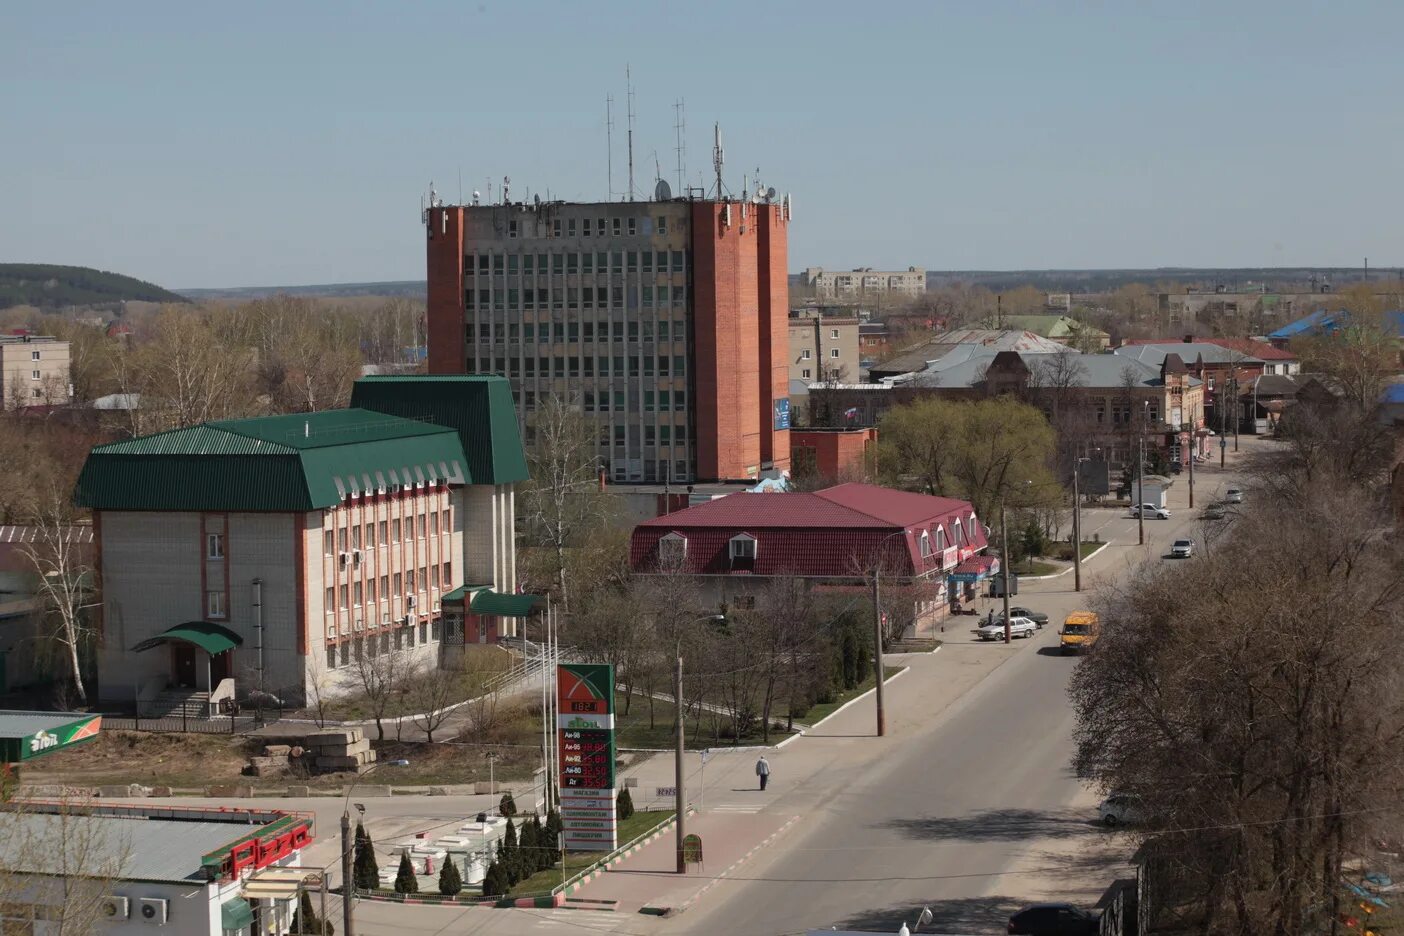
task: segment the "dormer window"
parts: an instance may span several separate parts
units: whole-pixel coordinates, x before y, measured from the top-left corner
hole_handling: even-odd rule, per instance
[[[919,539],[920,555],[924,558],[929,558],[932,554],[932,549],[931,540],[928,532],[924,530],[920,534]]]
[[[669,568],[678,566],[685,560],[687,553],[687,538],[682,534],[675,532],[669,532],[658,541],[659,564]]]
[[[731,538],[729,542],[729,554],[733,565],[755,562],[757,550],[757,543],[755,538],[747,534],[740,534]]]

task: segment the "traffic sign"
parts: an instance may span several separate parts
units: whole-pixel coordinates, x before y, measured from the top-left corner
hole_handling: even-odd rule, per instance
[[[656,787],[655,797],[659,798],[668,798],[675,797],[677,792],[676,787]]]

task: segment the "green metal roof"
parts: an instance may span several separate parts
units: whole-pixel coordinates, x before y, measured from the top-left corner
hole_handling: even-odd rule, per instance
[[[457,434],[451,429],[358,408],[303,414],[222,421],[94,447],[78,480],[75,498],[80,506],[112,510],[172,510],[301,511],[336,506],[348,493],[372,491],[391,485],[412,484],[435,478],[464,484],[467,462]]]
[[[101,723],[101,715],[65,712],[0,711],[0,763],[16,763],[79,743],[90,740],[97,736]]]
[[[177,641],[193,644],[213,655],[227,651],[242,644],[243,638],[232,630],[221,625],[205,621],[192,621],[172,627],[161,634],[138,643],[132,648],[132,652],[140,652],[151,649],[159,645]]]
[[[473,613],[508,617],[527,617],[542,600],[541,596],[528,594],[507,594],[494,592],[490,588],[473,592],[469,607]]]
[[[467,458],[468,484],[507,484],[526,480],[529,476],[508,379],[487,375],[388,375],[360,378],[353,386],[351,406],[452,428],[457,432]]]

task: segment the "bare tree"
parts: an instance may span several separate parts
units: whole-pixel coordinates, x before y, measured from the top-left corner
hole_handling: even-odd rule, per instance
[[[0,904],[7,918],[41,920],[42,931],[60,936],[87,936],[104,928],[106,897],[112,893],[113,884],[129,871],[132,849],[131,839],[117,823],[92,816],[92,803],[64,801],[55,805],[36,806],[13,802],[0,809]],[[6,920],[6,931],[29,932],[31,927]]]
[[[336,693],[338,682],[336,674],[327,664],[324,657],[315,650],[309,654],[307,673],[307,695],[314,712],[314,719],[319,729],[325,727],[327,720],[328,705]]]
[[[354,671],[360,688],[375,721],[379,740],[385,740],[384,719],[390,715],[390,710],[400,699],[408,687],[413,671],[409,655],[404,650],[393,647],[382,651],[377,645],[382,635],[371,634],[356,644]]]
[[[430,744],[434,742],[434,732],[440,728],[452,713],[448,707],[460,701],[464,686],[461,673],[445,669],[431,663],[412,667],[409,674],[407,700],[416,713],[413,722],[424,731]]]
[[[80,542],[82,529],[77,526],[69,502],[52,488],[42,500],[32,519],[34,538],[22,546],[22,552],[36,574],[38,595],[43,603],[46,624],[41,633],[41,640],[58,651],[68,671],[79,700],[86,704],[88,699],[82,671],[82,657],[93,645],[96,635],[85,614],[95,590],[95,571],[86,558]]]

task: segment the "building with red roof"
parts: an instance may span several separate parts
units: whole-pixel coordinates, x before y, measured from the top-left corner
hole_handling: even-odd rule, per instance
[[[884,580],[921,587],[913,617],[917,633],[927,630],[944,615],[961,586],[947,577],[988,546],[985,531],[968,502],[849,482],[812,493],[736,493],[641,523],[632,531],[630,565],[637,574],[682,573],[703,578],[704,594],[721,605],[747,607],[774,576],[795,576],[811,581],[816,587],[840,589],[864,585],[875,567],[882,568]],[[977,579],[994,570],[988,560],[976,572]],[[974,584],[962,576],[969,598]]]

